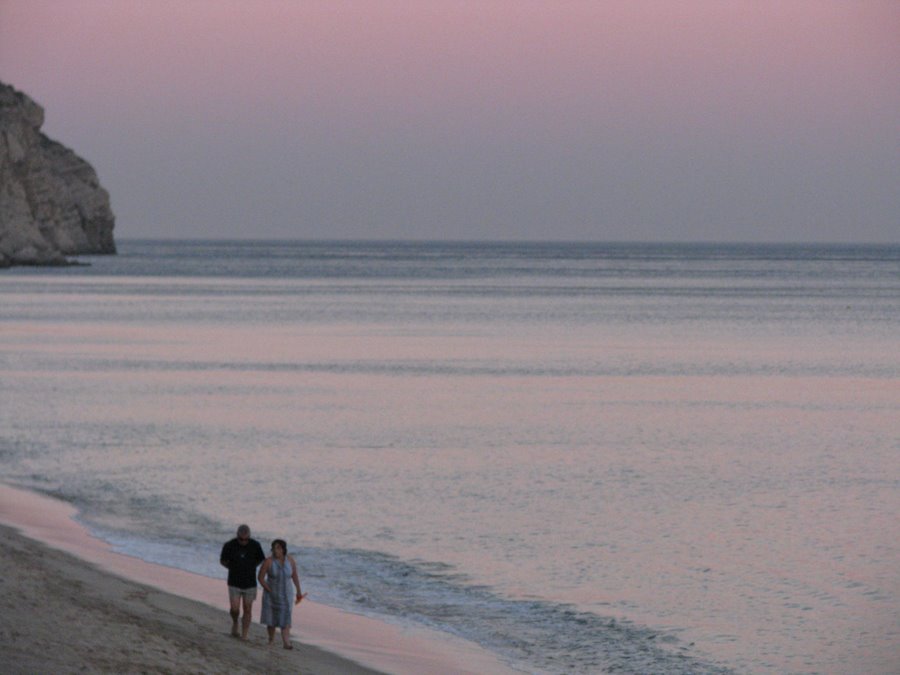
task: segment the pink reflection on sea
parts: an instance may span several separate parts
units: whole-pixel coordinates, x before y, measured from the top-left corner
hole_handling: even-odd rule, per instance
[[[861,662],[888,671],[898,630],[898,458],[896,447],[900,385],[896,379],[815,372],[819,365],[853,362],[841,341],[734,337],[650,335],[620,329],[531,327],[515,334],[483,329],[410,330],[376,326],[276,323],[272,325],[24,323],[3,332],[2,347],[11,360],[4,374],[20,423],[81,430],[91,442],[61,458],[28,458],[28,469],[69,478],[92,472],[128,484],[137,495],[163,494],[186,510],[227,522],[252,519],[259,527],[306,543],[384,551],[408,560],[441,561],[465,572],[469,580],[515,598],[538,598],[664,628],[749,671],[852,671]],[[228,499],[241,483],[252,489],[243,501]],[[791,368],[798,360],[811,365],[806,374]],[[271,507],[287,494],[291,506]]]

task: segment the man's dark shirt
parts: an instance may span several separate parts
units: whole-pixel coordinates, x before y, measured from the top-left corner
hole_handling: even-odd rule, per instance
[[[243,589],[256,587],[257,583],[256,567],[266,559],[262,549],[258,541],[251,538],[243,547],[235,537],[223,546],[220,558],[220,563],[229,569],[227,585]]]

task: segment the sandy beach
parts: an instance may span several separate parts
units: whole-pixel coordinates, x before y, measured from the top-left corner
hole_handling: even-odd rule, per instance
[[[0,552],[0,563],[7,572],[0,579],[0,658],[7,673],[125,672],[338,673],[377,673],[312,645],[297,643],[291,652],[281,648],[279,642],[269,647],[263,626],[254,625],[247,642],[229,636],[224,612],[200,603],[117,577],[66,553],[49,548],[16,532],[8,526],[0,526],[5,543]]]
[[[311,675],[381,673],[507,673],[512,671],[475,646],[448,636],[426,635],[308,601],[294,609],[293,650],[284,650],[278,642],[268,646],[265,628],[258,623],[260,602],[255,603],[250,638],[246,641],[231,637],[224,581],[149,563],[115,552],[74,520],[75,510],[66,503],[0,483],[0,531],[6,543],[0,550],[0,563],[7,572],[0,576],[0,657],[5,673],[58,673],[81,672],[117,673],[228,672],[302,673]]]

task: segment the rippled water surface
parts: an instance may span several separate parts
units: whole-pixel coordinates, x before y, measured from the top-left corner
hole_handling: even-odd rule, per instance
[[[262,540],[283,535],[296,552],[311,594],[339,607],[438,628],[474,640],[528,672],[899,672],[900,668],[900,249],[896,247],[203,242],[123,242],[120,256],[92,258],[90,267],[48,270],[16,269],[0,273],[0,469],[5,479],[71,500],[94,530],[132,554],[219,577],[217,549],[239,521],[248,521]]]

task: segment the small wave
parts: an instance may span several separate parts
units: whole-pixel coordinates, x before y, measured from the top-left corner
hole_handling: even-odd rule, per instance
[[[636,363],[526,363],[468,360],[445,361],[423,360],[362,360],[303,362],[231,361],[184,361],[130,358],[118,359],[82,357],[76,361],[44,357],[30,366],[35,370],[59,372],[69,370],[89,372],[140,371],[167,372],[241,372],[314,373],[358,375],[415,376],[510,377],[648,377],[671,376],[770,376],[895,378],[900,376],[896,363],[871,359],[866,362],[796,361],[716,361],[712,360],[656,363],[652,362]]]
[[[539,600],[507,599],[488,587],[473,584],[450,566],[440,563],[401,560],[396,557],[373,551],[312,549],[300,550],[307,574],[332,585],[335,604],[344,605],[352,599],[351,609],[361,609],[370,614],[404,618],[473,641],[502,656],[514,666],[528,672],[563,673],[621,672],[626,673],[731,673],[729,668],[703,660],[673,634],[619,619],[578,610],[568,605]]]

